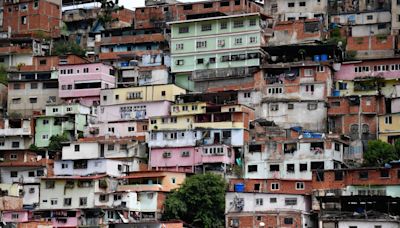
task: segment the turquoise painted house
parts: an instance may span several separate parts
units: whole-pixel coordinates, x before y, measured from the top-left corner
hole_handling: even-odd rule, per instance
[[[35,133],[35,145],[38,147],[47,147],[49,144],[51,136],[56,135],[61,135],[67,132],[67,136],[72,139],[77,138],[80,133],[82,133],[87,126],[90,119],[95,118],[91,114],[91,108],[84,106],[80,104],[64,104],[60,105],[56,105],[46,106],[46,111],[44,116],[40,116],[36,118]]]
[[[259,13],[244,14],[204,18],[173,22],[169,23],[171,26],[171,71],[175,74],[176,84],[189,90],[193,90],[193,81],[202,77],[217,77],[218,73],[228,76],[235,73],[234,68],[238,68],[259,67],[263,52],[261,47],[265,45],[266,33],[268,27],[268,23],[265,16]]]

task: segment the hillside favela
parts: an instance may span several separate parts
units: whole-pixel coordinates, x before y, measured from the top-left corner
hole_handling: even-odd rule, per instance
[[[127,0],[0,0],[0,227],[9,228],[271,228],[400,228],[400,0]]]

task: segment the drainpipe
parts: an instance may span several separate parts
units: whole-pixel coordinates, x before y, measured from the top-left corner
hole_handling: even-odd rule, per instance
[[[363,96],[359,95],[359,99],[360,99],[359,103],[358,118],[358,127],[359,139],[361,142],[361,135],[362,137],[361,128],[361,120],[362,104],[362,97]]]

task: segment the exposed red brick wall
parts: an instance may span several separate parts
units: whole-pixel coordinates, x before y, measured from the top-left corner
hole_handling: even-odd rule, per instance
[[[343,170],[343,180],[335,181],[335,170],[326,170],[324,173],[324,181],[317,181],[317,176],[315,172],[313,173],[312,186],[313,189],[338,189],[343,188],[349,185],[366,185],[364,186],[373,185],[396,185],[400,184],[400,180],[397,175],[397,173],[400,168],[393,168],[389,170],[389,178],[384,178],[380,177],[380,170],[382,169],[376,168],[369,169],[361,169],[347,170]],[[359,179],[359,171],[368,171],[368,179]]]
[[[26,35],[33,34],[38,31],[45,32],[43,33],[52,37],[59,37],[60,35],[61,8],[59,5],[43,0],[39,2],[39,6],[36,8],[34,8],[34,1],[32,0],[30,1],[23,1],[23,3],[11,4],[4,4],[3,29],[4,27],[5,32],[10,25],[13,35]],[[28,3],[28,9],[25,11],[21,11],[19,7],[24,3]],[[24,16],[28,19],[26,24],[22,24],[21,21]],[[11,12],[8,10],[11,9]]]
[[[378,39],[377,36],[373,36],[369,37],[370,36],[360,37],[348,37],[347,39],[347,43],[346,50],[354,51],[367,50],[390,50],[394,49],[394,37],[389,35],[386,39]],[[371,43],[371,47],[368,46]],[[368,41],[371,39],[371,42]]]
[[[277,214],[273,212],[265,213],[256,212],[252,214],[248,213],[243,213],[236,215],[233,213],[227,215],[227,222],[226,227],[230,227],[231,221],[233,219],[239,219],[239,228],[252,228],[257,227],[262,222],[266,223],[266,227],[277,228],[287,227],[288,228],[302,227],[302,218],[301,213],[293,212],[281,212]],[[284,224],[285,218],[293,218],[293,224]]]
[[[308,180],[291,180],[271,179],[231,179],[229,183],[229,191],[235,191],[235,184],[242,183],[244,184],[244,192],[259,192],[270,193],[287,194],[291,194],[310,195],[312,192],[312,181]],[[304,182],[304,190],[296,190],[296,182]],[[271,190],[271,183],[280,183],[280,190]],[[260,190],[256,191],[254,190],[255,184],[260,184]]]

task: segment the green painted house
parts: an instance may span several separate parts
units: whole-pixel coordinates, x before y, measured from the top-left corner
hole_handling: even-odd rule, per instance
[[[243,70],[236,70],[236,68],[240,68],[259,67],[262,54],[263,53],[261,48],[265,43],[265,32],[267,27],[266,17],[259,13],[244,14],[204,18],[181,21],[171,22],[171,71],[175,74],[176,84],[189,90],[193,90],[193,81],[205,78],[221,77],[237,74],[243,74]]]
[[[35,133],[35,145],[38,147],[47,147],[49,144],[51,136],[56,135],[61,135],[67,133],[68,138],[77,138],[80,133],[82,133],[87,126],[89,119],[94,117],[91,114],[91,108],[84,106],[80,104],[63,104],[61,105],[56,105],[46,106],[46,111],[44,116],[40,116],[36,118]]]

